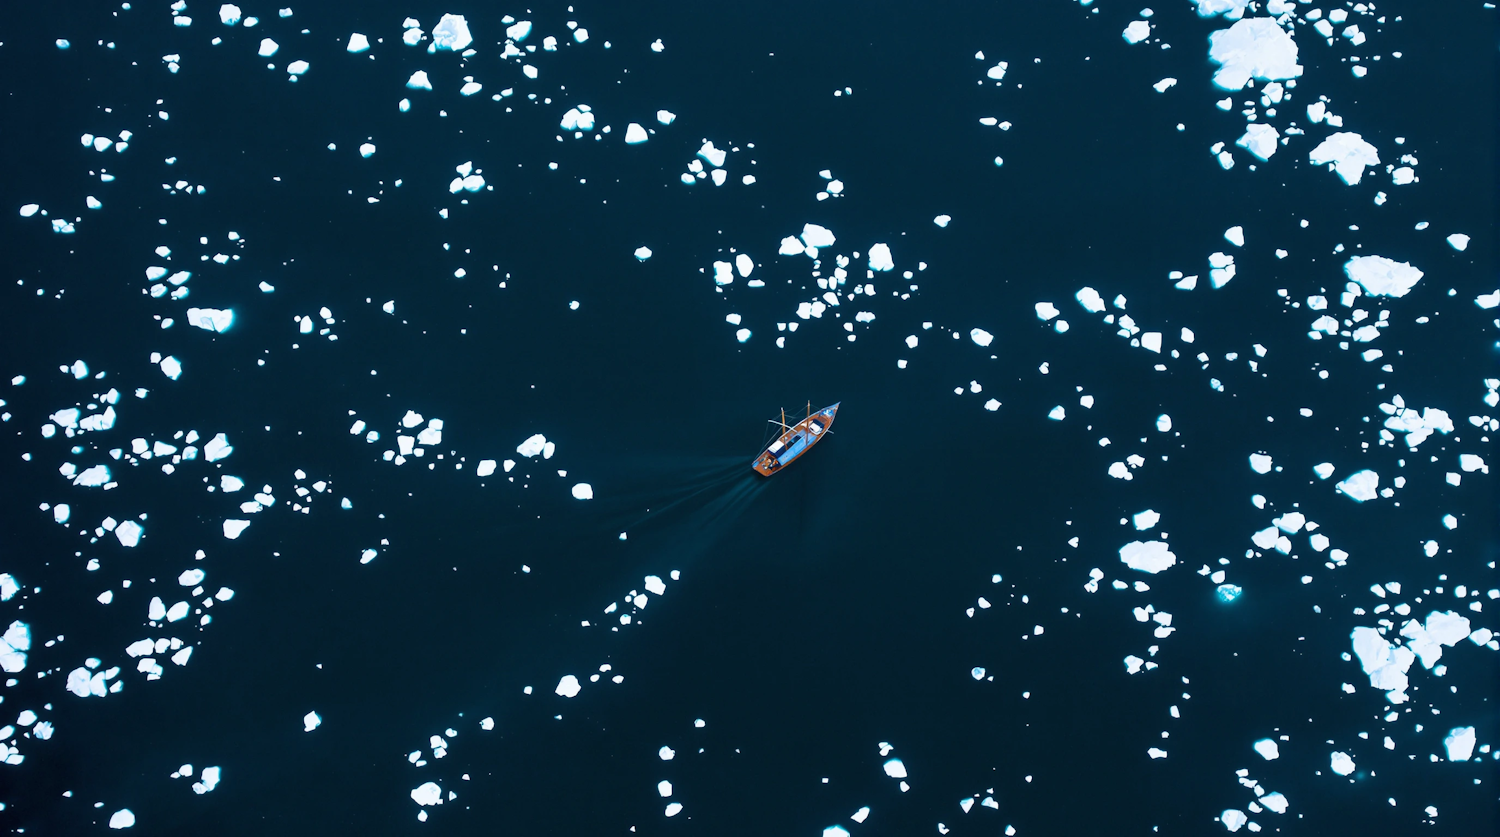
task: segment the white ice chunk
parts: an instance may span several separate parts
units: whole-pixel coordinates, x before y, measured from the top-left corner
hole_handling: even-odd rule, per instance
[[[235,26],[240,22],[241,16],[241,10],[237,5],[229,4],[224,4],[220,6],[219,15],[222,24],[229,26]]]
[[[232,309],[197,308],[187,308],[185,316],[189,324],[205,330],[221,333],[229,329],[234,320],[234,313]]]
[[[443,800],[442,788],[434,782],[425,782],[410,792],[411,799],[423,807],[441,804]]]
[[[1333,164],[1336,172],[1347,185],[1354,185],[1361,181],[1366,166],[1374,166],[1380,163],[1378,152],[1374,146],[1364,140],[1360,134],[1351,132],[1339,132],[1331,135],[1310,152],[1309,161],[1315,165]]]
[[[1248,818],[1244,812],[1237,809],[1227,809],[1220,813],[1219,819],[1229,832],[1236,832],[1246,824]]]
[[[1084,287],[1077,292],[1075,297],[1082,307],[1087,311],[1091,313],[1100,313],[1104,311],[1106,306],[1102,298],[1098,292],[1090,287]]]
[[[1355,256],[1345,264],[1345,272],[1349,279],[1359,283],[1369,295],[1400,297],[1405,296],[1424,275],[1422,271],[1405,262],[1399,262],[1380,256]]]
[[[1279,747],[1276,741],[1268,738],[1257,741],[1252,745],[1255,751],[1267,760],[1276,760],[1279,756]]]
[[[1446,750],[1447,758],[1450,762],[1468,761],[1472,756],[1476,741],[1475,727],[1470,726],[1453,728],[1445,738],[1443,742]]]
[[[1244,247],[1244,236],[1242,226],[1235,225],[1224,232],[1224,238],[1229,242],[1237,247]]]
[[[573,486],[571,490],[572,495],[575,499],[582,500],[589,500],[593,498],[593,491],[591,485],[587,483],[578,483]]]
[[[675,120],[676,116],[674,113],[666,110],[659,110],[656,115],[659,123],[663,125],[669,125]]]
[[[305,732],[311,732],[321,725],[322,720],[319,714],[315,711],[311,711],[303,717],[304,729]]]
[[[516,448],[518,454],[528,458],[534,457],[544,452],[547,442],[545,436],[541,434],[536,434],[526,439],[521,445]]]
[[[224,537],[231,540],[237,539],[250,524],[250,521],[237,519],[226,519],[222,526]]]
[[[1060,312],[1051,302],[1041,302],[1034,305],[1037,318],[1043,321],[1048,321],[1058,316]]]
[[[983,347],[988,347],[991,343],[994,337],[988,332],[979,328],[973,328],[970,333],[971,340],[977,345]],[[914,348],[914,342],[909,344]]]
[[[1221,65],[1212,80],[1219,88],[1227,90],[1240,90],[1253,78],[1269,81],[1296,78],[1302,75],[1304,68],[1297,63],[1298,48],[1290,33],[1279,26],[1274,19],[1266,17],[1240,20],[1228,29],[1216,31],[1209,36],[1209,60]]]
[[[1336,485],[1336,489],[1357,502],[1364,502],[1374,499],[1378,494],[1379,475],[1375,472],[1367,469],[1354,473]]]
[[[819,225],[806,223],[800,237],[807,247],[819,248],[832,246],[836,240],[834,234],[828,229]],[[785,243],[782,248],[785,249]]]
[[[1136,20],[1128,24],[1121,35],[1128,44],[1135,44],[1149,37],[1150,33],[1150,24],[1144,20]]]
[[[464,15],[444,14],[438,24],[434,26],[431,33],[435,46],[439,49],[445,49],[453,51],[462,51],[472,43],[472,38]]]
[[[1253,472],[1260,474],[1265,474],[1270,472],[1273,466],[1273,462],[1272,457],[1263,453],[1258,453],[1249,455],[1249,463]]]
[[[352,33],[346,48],[347,52],[356,54],[366,52],[370,47],[369,41],[365,35],[358,33]]]
[[[711,141],[705,141],[703,145],[698,152],[696,156],[700,157],[716,168],[722,167],[726,159],[727,153],[725,150],[716,148]]]
[[[638,144],[646,142],[649,137],[647,132],[639,123],[631,122],[627,126],[624,140],[626,144]]]
[[[1121,561],[1131,568],[1143,572],[1155,574],[1173,566],[1176,562],[1175,555],[1169,551],[1167,543],[1160,541],[1147,542],[1133,541],[1119,549]]]
[[[889,777],[897,779],[904,779],[908,776],[907,771],[901,759],[897,758],[892,758],[885,762],[883,767],[884,771]]]
[[[737,272],[741,278],[748,278],[751,274],[755,266],[752,258],[746,254],[741,253],[736,255],[734,264]]]
[[[432,90],[432,86],[426,71],[418,70],[413,73],[406,84],[407,89],[420,90]]]
[[[226,434],[218,432],[203,448],[206,460],[211,463],[225,458],[232,454],[234,448],[228,442]]]
[[[1460,252],[1465,251],[1471,239],[1468,235],[1456,233],[1448,236],[1446,240],[1453,249]]]
[[[133,827],[136,822],[136,817],[130,809],[120,809],[113,813],[110,818],[108,824],[111,829],[123,829]]]
[[[891,271],[894,267],[890,250],[887,244],[881,243],[875,243],[870,249],[868,254],[869,268],[875,271]]]
[[[279,49],[279,45],[273,40],[269,38],[265,38],[260,43],[258,53],[259,57],[269,57],[274,55]]]
[[[121,544],[126,547],[134,547],[138,544],[143,533],[143,527],[134,520],[126,520],[116,527],[114,533]]]
[[[1355,764],[1352,758],[1348,754],[1339,751],[1335,751],[1331,754],[1330,761],[1330,768],[1336,774],[1342,776],[1346,776],[1354,772],[1355,768]]]
[[[1147,510],[1133,515],[1132,520],[1134,525],[1137,530],[1145,530],[1153,528],[1160,519],[1160,514],[1148,508]]]
[[[572,675],[566,675],[561,678],[559,683],[555,689],[555,693],[566,698],[571,698],[575,696],[580,692],[581,688],[580,684],[576,676]]]

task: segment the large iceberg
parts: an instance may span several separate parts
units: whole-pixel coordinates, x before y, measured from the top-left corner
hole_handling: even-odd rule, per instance
[[[1239,21],[1229,28],[1212,33],[1210,37],[1209,59],[1221,65],[1213,78],[1215,85],[1226,90],[1240,90],[1253,78],[1269,81],[1297,78],[1303,74],[1303,67],[1297,63],[1298,48],[1290,33],[1282,29],[1273,18],[1252,18]]]

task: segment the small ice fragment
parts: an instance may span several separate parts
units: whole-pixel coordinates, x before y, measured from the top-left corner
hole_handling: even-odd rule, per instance
[[[1248,818],[1244,812],[1237,809],[1227,809],[1220,813],[1219,819],[1229,832],[1236,832],[1246,824]]]
[[[1256,752],[1260,754],[1265,760],[1273,760],[1279,758],[1279,747],[1276,741],[1268,738],[1256,741],[1253,746]]]
[[[666,110],[658,110],[656,116],[659,123],[663,125],[669,125],[675,120],[676,116],[674,113]]]
[[[1314,466],[1313,469],[1318,478],[1325,480],[1329,478],[1335,471],[1335,466],[1328,462],[1324,462]]]
[[[250,521],[237,519],[226,519],[222,526],[224,537],[231,540],[237,539],[250,524]]]
[[[352,33],[345,51],[356,54],[366,52],[370,47],[367,37],[359,33]]]
[[[114,533],[121,544],[126,547],[134,547],[138,544],[143,533],[143,527],[134,520],[126,520],[117,526]]]
[[[1355,771],[1355,763],[1349,755],[1343,752],[1335,751],[1331,754],[1330,761],[1330,768],[1336,774],[1342,776],[1346,776]]]
[[[580,684],[576,676],[570,674],[562,677],[555,689],[555,693],[562,697],[571,698],[575,696],[580,692],[581,688]]]
[[[587,483],[578,483],[573,486],[571,490],[572,495],[575,499],[582,500],[589,500],[593,498],[593,491],[591,485]]]
[[[1245,134],[1236,141],[1236,145],[1246,149],[1253,155],[1263,161],[1268,160],[1278,149],[1279,132],[1272,126],[1264,123],[1250,123],[1247,127]]]
[[[426,72],[419,70],[413,73],[406,84],[407,89],[420,90],[432,90],[431,83]]]
[[[1041,302],[1034,305],[1037,318],[1043,321],[1048,321],[1058,316],[1059,312],[1057,308],[1050,302]]]
[[[136,817],[130,809],[120,809],[112,814],[109,821],[109,827],[112,829],[123,829],[132,827],[136,821]]]
[[[951,216],[945,214],[943,215],[939,215],[934,218],[934,224],[941,228],[946,228],[951,220]]]
[[[627,126],[624,140],[626,144],[638,144],[646,142],[649,138],[647,132],[642,126],[634,122],[630,122]]]
[[[1125,41],[1130,44],[1136,44],[1150,36],[1150,24],[1144,20],[1137,20],[1132,22],[1123,30],[1122,35]]]
[[[235,26],[240,22],[241,16],[241,10],[237,5],[229,4],[224,4],[220,6],[219,15],[222,24],[229,26]]]
[[[1167,77],[1162,79],[1158,82],[1152,85],[1155,90],[1159,93],[1163,93],[1168,89],[1177,84],[1177,79],[1172,77]]]
[[[875,271],[889,271],[893,269],[894,265],[888,244],[876,243],[870,249],[868,254],[869,268]]]
[[[1224,239],[1237,247],[1244,247],[1244,236],[1242,226],[1236,225],[1226,230],[1224,234]]]
[[[480,477],[487,477],[494,473],[497,464],[495,460],[489,459],[479,461],[476,470],[476,475]]]
[[[800,237],[806,246],[816,248],[831,247],[836,241],[834,234],[828,229],[819,225],[806,223]]]
[[[885,762],[883,767],[884,771],[889,777],[897,779],[904,779],[908,776],[907,771],[901,759],[897,758],[892,758]]]
[[[367,143],[360,144],[359,151],[362,158],[370,158],[376,151],[376,146],[372,143]]]
[[[646,261],[652,256],[652,252],[648,247],[642,246],[634,250],[634,256],[640,261]]]
[[[1261,453],[1258,453],[1249,455],[1249,461],[1252,471],[1259,474],[1265,474],[1271,471],[1273,464],[1272,458],[1268,455]]]
[[[1461,252],[1467,249],[1470,239],[1468,235],[1456,233],[1448,236],[1446,240],[1453,249]]]
[[[981,347],[988,347],[991,343],[994,337],[988,332],[979,328],[973,328],[970,333],[971,340],[977,345]],[[908,341],[909,347],[915,348],[915,339],[911,337]]]
[[[303,717],[304,731],[309,732],[313,731],[321,725],[322,720],[319,714],[315,711],[311,711]]]
[[[1149,509],[1132,516],[1133,524],[1137,530],[1145,530],[1153,528],[1160,519],[1160,515],[1153,510]]]
[[[1157,430],[1160,432],[1167,432],[1171,430],[1172,426],[1172,422],[1170,416],[1166,414],[1162,414],[1157,417],[1156,424]]]
[[[260,43],[258,53],[259,57],[271,57],[278,51],[279,45],[273,40],[269,38],[265,38]]]

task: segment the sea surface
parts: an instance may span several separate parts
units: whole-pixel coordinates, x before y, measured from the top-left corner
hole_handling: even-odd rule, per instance
[[[533,5],[386,3],[223,6],[192,3],[14,4],[0,38],[3,286],[0,313],[0,656],[0,827],[25,834],[811,835],[1494,834],[1500,824],[1495,434],[1500,428],[1495,241],[1495,8],[1481,2],[1332,4],[1200,0],[1151,10],[1100,1]],[[748,468],[781,420],[839,402],[832,435],[771,479]],[[1259,124],[1277,129],[1267,159],[1235,143]],[[1251,86],[1227,91],[1213,81],[1226,60],[1247,66]]]

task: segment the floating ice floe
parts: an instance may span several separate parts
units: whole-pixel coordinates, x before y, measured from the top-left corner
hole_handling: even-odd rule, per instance
[[[1243,247],[1245,242],[1242,226],[1237,225],[1230,228],[1225,231],[1224,236],[1225,240],[1237,247]]]
[[[993,340],[993,335],[982,329],[976,327],[970,331],[971,340],[977,345],[981,347],[988,347]],[[915,347],[913,338],[911,342],[911,347]]]
[[[192,788],[196,794],[202,794],[210,792],[215,789],[221,778],[221,768],[217,766],[205,767],[202,772],[200,781],[193,784]],[[188,774],[192,773],[189,769]]]
[[[1393,646],[1374,628],[1356,626],[1351,633],[1352,650],[1360,662],[1363,670],[1370,678],[1371,686],[1386,692],[1388,700],[1394,705],[1407,701],[1405,691],[1409,684],[1407,672],[1417,656],[1412,649],[1402,646]]]
[[[1271,456],[1261,453],[1249,455],[1249,461],[1251,469],[1256,473],[1261,474],[1265,474],[1270,472],[1273,466],[1273,461]]]
[[[1148,38],[1150,34],[1150,24],[1144,20],[1136,20],[1127,25],[1122,34],[1123,39],[1130,44],[1136,44]]]
[[[1330,757],[1330,769],[1336,774],[1342,776],[1346,776],[1354,772],[1356,768],[1353,760],[1348,754],[1338,751],[1334,751]]]
[[[1249,0],[1190,0],[1196,5],[1198,15],[1205,18],[1223,14],[1226,19],[1236,20],[1242,17]]]
[[[658,110],[656,116],[659,123],[663,125],[670,125],[675,120],[676,116],[674,113],[666,110]]]
[[[322,720],[319,714],[315,711],[311,711],[303,717],[304,731],[309,732],[313,731],[321,725]]]
[[[1152,528],[1160,521],[1160,514],[1150,509],[1148,509],[1132,516],[1133,524],[1137,530],[1145,531]]]
[[[1374,146],[1364,140],[1360,134],[1351,132],[1339,132],[1331,135],[1310,152],[1309,161],[1315,165],[1333,164],[1335,171],[1346,184],[1353,185],[1359,183],[1367,166],[1377,166],[1380,162],[1378,152]]]
[[[593,498],[593,491],[591,485],[587,483],[578,483],[572,487],[571,492],[574,498],[580,500],[589,500]]]
[[[143,527],[135,521],[127,520],[115,526],[114,534],[122,545],[128,548],[137,546],[144,532]]]
[[[25,669],[27,662],[27,656],[31,643],[31,636],[29,624],[14,620],[0,638],[0,669],[7,673],[17,673]]]
[[[891,758],[884,763],[883,767],[884,771],[889,777],[897,779],[905,779],[908,775],[907,771],[901,759],[897,758]]]
[[[802,242],[809,248],[816,248],[831,247],[837,240],[831,230],[816,224],[806,223],[801,234]],[[782,248],[785,249],[785,241]]]
[[[632,122],[627,125],[624,142],[627,144],[638,144],[646,142],[649,138],[647,132],[639,123]]]
[[[874,271],[891,271],[894,267],[890,250],[887,244],[881,243],[875,243],[870,249],[868,254],[869,268]]]
[[[1267,760],[1276,760],[1279,756],[1279,747],[1276,741],[1269,739],[1262,739],[1254,743],[1253,747],[1255,751]]]
[[[939,215],[934,218],[934,224],[941,228],[946,228],[951,221],[951,216],[945,214],[943,215]]]
[[[359,33],[352,33],[346,48],[347,52],[356,54],[366,52],[370,47],[367,37]]]
[[[648,247],[642,246],[634,250],[634,255],[638,260],[643,262],[651,258],[652,252]]]
[[[560,126],[564,131],[592,131],[595,126],[595,117],[591,111],[591,107],[587,105],[579,105],[568,110],[561,119]]]
[[[567,698],[575,697],[581,691],[581,685],[575,675],[566,675],[561,678],[555,690],[557,695]]]
[[[120,809],[113,813],[110,818],[108,824],[111,829],[126,829],[134,826],[136,822],[136,817],[130,809]]]
[[[278,51],[279,45],[273,40],[269,38],[265,38],[260,43],[258,53],[259,57],[271,57]]]
[[[1468,761],[1472,756],[1476,741],[1475,727],[1470,726],[1452,728],[1443,741],[1448,761],[1453,762]]]
[[[721,168],[724,164],[727,155],[727,151],[715,147],[712,141],[705,140],[697,155],[715,168]]]
[[[444,14],[437,25],[433,27],[432,33],[433,42],[436,48],[454,51],[462,51],[472,43],[472,38],[464,15]]]
[[[409,78],[406,84],[407,89],[420,90],[432,90],[432,86],[427,73],[425,71],[417,70]]]
[[[1209,60],[1221,65],[1213,78],[1215,85],[1226,90],[1241,90],[1253,78],[1269,81],[1285,80],[1300,77],[1304,68],[1297,63],[1298,48],[1290,33],[1283,29],[1271,18],[1253,18],[1241,20],[1227,29],[1214,32],[1209,37]]]
[[[411,799],[421,806],[431,806],[442,804],[443,800],[442,788],[434,782],[425,782],[410,792]]]
[[[520,21],[506,28],[506,37],[516,43],[520,43],[526,40],[532,30],[533,26],[530,21]]]
[[[1229,832],[1236,832],[1245,825],[1248,820],[1247,816],[1243,811],[1236,809],[1226,809],[1219,814],[1219,819]]]
[[[1376,498],[1378,494],[1379,475],[1375,471],[1366,469],[1353,474],[1336,484],[1336,489],[1357,502],[1365,502]]]
[[[1455,250],[1460,252],[1465,251],[1471,239],[1468,235],[1456,233],[1448,236],[1446,240],[1451,247]]]
[[[189,324],[205,330],[221,333],[229,329],[234,322],[234,313],[232,309],[192,308],[188,308],[185,315]]]
[[[1041,302],[1034,305],[1037,318],[1045,322],[1058,316],[1060,312],[1051,302]]]
[[[1169,551],[1168,544],[1161,541],[1153,541],[1147,542],[1133,541],[1119,549],[1120,560],[1132,569],[1152,574],[1158,573],[1173,566],[1176,562],[1175,555]]]
[[[241,9],[237,5],[229,4],[222,4],[219,10],[219,18],[224,25],[231,26],[237,25],[241,19]]]
[[[362,158],[368,158],[374,155],[376,151],[376,146],[372,143],[366,143],[360,144],[359,151]]]
[[[1159,93],[1163,93],[1168,89],[1176,85],[1178,80],[1172,77],[1166,77],[1151,86]]]
[[[1369,295],[1376,296],[1404,297],[1423,276],[1423,272],[1408,263],[1395,261],[1381,256],[1354,256],[1346,262],[1344,270],[1349,279],[1359,283]]]
[[[250,524],[250,521],[239,519],[226,519],[222,525],[223,535],[227,539],[233,540],[238,538]]]

